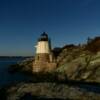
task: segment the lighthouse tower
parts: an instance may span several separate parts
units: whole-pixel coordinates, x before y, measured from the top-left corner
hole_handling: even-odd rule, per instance
[[[48,37],[48,36],[44,31],[44,34],[43,32],[37,42],[37,45],[35,46],[36,48],[35,61],[33,63],[33,72],[36,72],[49,71],[53,70],[56,66],[56,63],[55,63],[53,55],[51,51],[51,41]]]

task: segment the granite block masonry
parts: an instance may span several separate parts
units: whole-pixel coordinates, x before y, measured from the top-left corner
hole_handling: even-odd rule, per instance
[[[32,68],[33,72],[49,72],[53,71],[56,67],[57,66],[54,56],[52,52],[51,45],[51,41],[49,37],[48,39],[48,35],[44,32],[44,34],[43,32],[37,42],[37,45],[34,47],[36,47],[35,60],[33,63],[33,68],[32,66],[33,70]]]

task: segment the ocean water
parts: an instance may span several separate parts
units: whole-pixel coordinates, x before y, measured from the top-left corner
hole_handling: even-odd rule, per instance
[[[20,61],[22,61],[22,59],[20,58],[16,59],[17,58],[12,59],[8,60],[10,59],[0,59],[0,86],[8,84],[12,84],[18,82],[28,80],[28,79],[29,78],[24,75],[18,73],[16,74],[10,74],[8,71],[8,67],[13,64],[15,64]]]

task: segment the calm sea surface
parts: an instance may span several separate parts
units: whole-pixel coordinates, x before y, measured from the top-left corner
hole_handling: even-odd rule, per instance
[[[8,67],[13,64],[17,64],[15,63],[19,62],[23,60],[20,58],[16,59],[17,58],[12,59],[8,60],[10,59],[2,59],[4,60],[0,59],[0,86],[8,84],[17,82],[22,81],[24,81],[28,79],[29,78],[23,75],[18,73],[16,74],[9,74],[8,71]]]

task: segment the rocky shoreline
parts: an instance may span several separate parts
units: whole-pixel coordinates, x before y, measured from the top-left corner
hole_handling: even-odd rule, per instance
[[[2,100],[33,100],[28,98],[32,98],[39,99],[45,98],[43,99],[55,99],[59,98],[59,100],[98,100],[100,98],[100,94],[99,93],[95,93],[90,91],[85,91],[87,90],[78,87],[72,86],[70,86],[66,84],[60,84],[56,83],[46,82],[42,83],[41,82],[37,83],[19,83],[15,85],[6,87],[6,89],[4,88],[2,89],[2,93],[0,90],[0,98],[2,98]],[[7,99],[4,99],[5,98]]]
[[[14,65],[11,65],[8,69],[9,73],[13,75],[13,74],[17,73],[21,73],[30,77],[30,81],[26,82],[18,83],[14,85],[3,87],[5,88],[1,88],[0,93],[0,97],[4,99],[1,100],[33,100],[34,98],[37,99],[46,99],[46,100],[50,99],[69,100],[99,100],[100,98],[100,45],[99,47],[100,42],[100,38],[95,38],[94,40],[90,41],[85,45],[80,46],[70,45],[65,46],[57,51],[53,51],[55,55],[57,63],[57,67],[54,71],[50,72],[46,72],[34,73],[32,71],[32,65],[34,61],[34,58],[29,58],[21,62]]]
[[[50,75],[52,75],[52,74],[57,76],[64,79],[75,80],[90,82],[93,82],[100,83],[100,54],[98,51],[98,53],[94,55],[83,53],[71,61],[70,62],[66,60],[70,59],[69,55],[65,57],[61,63],[63,62],[63,64],[59,65],[54,71],[50,72]],[[8,70],[9,70],[9,72],[13,74],[18,72],[31,76],[35,75],[34,74],[32,71],[32,64],[34,60],[32,59],[34,58],[31,58],[27,59],[17,64],[13,65],[10,66]],[[40,72],[43,73],[45,72]]]

